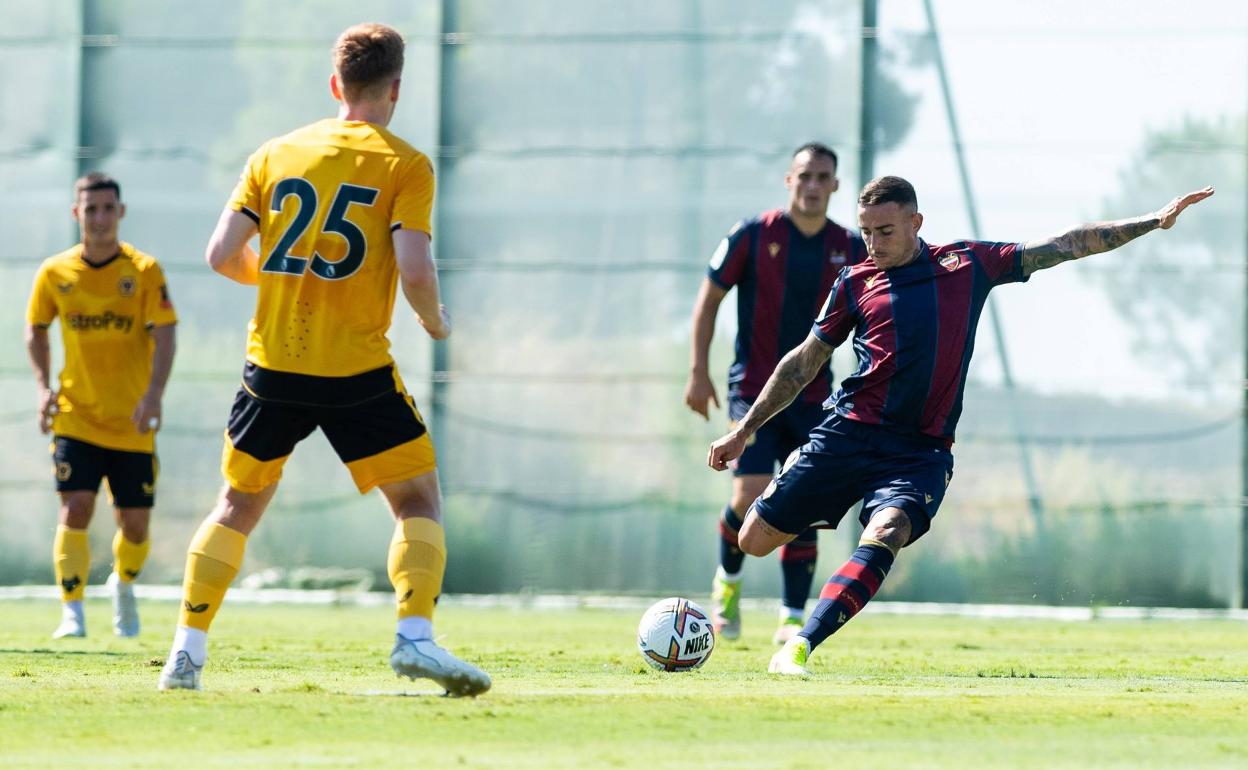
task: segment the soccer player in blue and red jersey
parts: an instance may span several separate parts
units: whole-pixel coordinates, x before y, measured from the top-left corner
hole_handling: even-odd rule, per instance
[[[728,373],[728,413],[734,423],[743,417],[784,354],[802,342],[842,267],[864,260],[866,251],[859,237],[826,217],[830,195],[838,189],[836,153],[822,144],[808,143],[795,150],[784,182],[789,192],[788,208],[773,210],[737,224],[715,251],[694,307],[690,374],[684,398],[688,407],[709,420],[709,402],[720,405],[708,371],[708,355],[718,309],[728,291],[736,287],[738,324],[734,361]],[[740,634],[739,596],[743,555],[736,538],[749,505],[764,490],[778,465],[805,441],[811,429],[823,419],[823,403],[831,393],[831,373],[825,365],[791,406],[755,435],[733,467],[732,497],[720,516],[720,563],[712,587],[713,625],[722,637],[735,640]],[[781,622],[773,641],[783,644],[802,627],[806,601],[810,593],[817,555],[816,532],[811,528],[780,549],[784,591]]]
[[[870,260],[842,270],[808,338],[784,357],[737,428],[711,445],[707,462],[716,471],[727,468],[764,424],[793,401],[825,366],[832,350],[851,334],[859,366],[830,400],[831,412],[750,509],[738,536],[743,552],[763,556],[817,524],[836,526],[850,505],[861,499],[864,533],[854,554],[828,581],[808,622],[770,661],[771,673],[807,676],[806,662],[816,646],[850,620],[878,590],[900,550],[927,532],[953,474],[952,446],[979,315],[992,287],[1027,280],[1032,273],[1074,259],[1111,250],[1153,230],[1170,228],[1185,208],[1214,194],[1211,187],[1176,198],[1157,212],[1131,219],[1078,226],[1057,236],[1025,243],[958,242],[934,247],[917,238],[923,220],[913,187],[902,178],[887,176],[870,181],[859,196],[858,218]]]

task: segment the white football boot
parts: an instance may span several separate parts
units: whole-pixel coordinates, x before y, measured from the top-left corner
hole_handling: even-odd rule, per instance
[[[391,668],[400,676],[405,676],[411,679],[424,678],[431,679],[446,690],[446,694],[453,697],[475,696],[485,692],[491,687],[491,679],[487,674],[474,666],[459,659],[430,640],[411,640],[396,634],[396,642],[390,658]]]
[[[110,574],[106,584],[110,589],[112,597],[114,634],[119,637],[137,637],[141,628],[132,584],[121,580],[115,572]]]
[[[809,642],[805,637],[794,636],[778,651],[771,658],[768,669],[768,673],[805,678],[809,678],[811,674],[806,667],[810,654]]]
[[[86,636],[85,620],[81,602],[69,602],[63,604],[62,619],[59,625],[52,635],[52,639],[69,638],[81,638]]]
[[[189,653],[184,650],[179,650],[169,658],[160,675],[158,686],[159,690],[185,689],[194,690],[201,690],[201,676],[203,664],[195,664]]]

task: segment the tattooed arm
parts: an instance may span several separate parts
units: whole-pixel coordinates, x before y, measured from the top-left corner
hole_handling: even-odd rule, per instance
[[[1022,259],[1023,274],[1028,276],[1037,271],[1054,266],[1060,263],[1115,249],[1155,229],[1170,229],[1183,209],[1212,195],[1214,191],[1211,186],[1176,198],[1165,207],[1156,212],[1131,219],[1081,225],[1066,232],[1046,239],[1030,241],[1025,244]]]
[[[739,457],[751,436],[772,417],[792,402],[813,379],[821,368],[826,365],[833,349],[812,333],[797,347],[784,356],[743,419],[732,431],[712,444],[708,456],[708,465],[715,470],[724,470],[730,461]]]

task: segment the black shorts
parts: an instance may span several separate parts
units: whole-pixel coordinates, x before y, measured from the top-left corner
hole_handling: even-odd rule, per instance
[[[62,436],[54,436],[51,450],[53,455],[56,490],[60,492],[88,491],[97,494],[102,479],[107,478],[110,495],[116,507],[133,508],[152,508],[155,500],[155,487],[159,466],[155,453],[125,451],[101,447],[78,439]]]
[[[791,404],[762,426],[751,439],[740,456],[730,466],[734,476],[751,475],[774,475],[777,464],[783,464],[790,454],[807,442],[812,430],[819,425],[828,414],[820,403],[809,403],[798,400]],[[730,393],[728,397],[728,415],[732,425],[736,425],[745,415],[754,402],[754,398],[746,398]]]
[[[350,472],[361,494],[379,485],[408,479],[434,470],[437,460],[425,423],[391,366],[338,382],[337,394],[327,388],[327,394],[340,396],[349,402],[340,406],[259,398],[252,391],[248,378],[238,392],[229,418],[222,462],[223,475],[233,488],[250,493],[258,492],[277,481],[294,447],[319,427]],[[286,380],[305,396],[320,396],[313,390],[328,379],[266,373],[265,386],[281,395]],[[386,389],[379,394],[370,393],[379,383]],[[255,384],[254,367],[247,372]]]

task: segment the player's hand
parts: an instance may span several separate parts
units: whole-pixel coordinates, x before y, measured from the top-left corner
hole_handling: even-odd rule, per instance
[[[704,372],[691,372],[685,390],[684,399],[687,406],[693,411],[701,415],[704,419],[709,421],[709,403],[713,402],[716,408],[721,408],[716,391],[710,377]]]
[[[708,453],[708,466],[717,471],[723,471],[729,467],[730,462],[740,457],[749,438],[748,434],[738,428],[713,442]]]
[[[1159,218],[1158,228],[1163,229],[1168,229],[1173,226],[1178,216],[1184,209],[1213,195],[1215,191],[1211,185],[1202,189],[1176,198],[1156,213]]]
[[[130,419],[140,434],[158,431],[161,425],[162,411],[160,398],[149,394],[145,394],[134,410]]]
[[[58,401],[58,393],[50,389],[42,389],[39,395],[39,408],[38,413],[39,427],[42,434],[48,434],[52,428],[53,417],[59,412]]]
[[[449,313],[445,305],[439,305],[439,317],[436,323],[430,323],[418,315],[418,321],[433,340],[443,340],[449,337],[451,333],[451,321]]]

